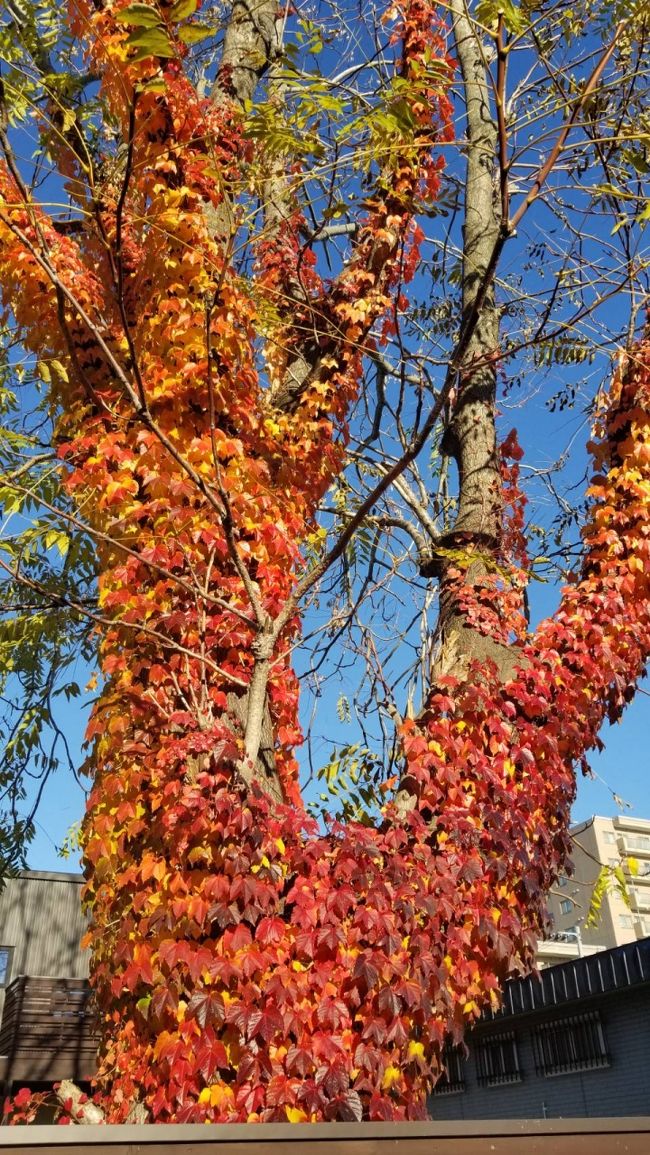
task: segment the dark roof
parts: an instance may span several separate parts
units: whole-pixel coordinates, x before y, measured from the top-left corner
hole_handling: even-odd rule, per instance
[[[650,937],[546,968],[536,974],[510,981],[505,986],[502,1008],[485,1017],[492,1020],[521,1015],[549,1009],[595,996],[622,991],[650,982]]]

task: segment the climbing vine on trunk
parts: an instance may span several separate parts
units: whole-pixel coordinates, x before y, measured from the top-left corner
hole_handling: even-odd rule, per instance
[[[347,422],[380,331],[389,334],[418,260],[417,208],[436,205],[444,145],[451,140],[450,87],[454,74],[443,16],[428,0],[412,0],[385,14],[389,37],[400,46],[386,107],[399,127],[363,177],[370,185],[345,262],[326,279],[317,266],[300,200],[301,165],[279,165],[266,139],[252,130],[233,63],[221,66],[211,98],[199,94],[184,63],[197,28],[193,5],[91,4],[73,0],[70,24],[100,82],[105,115],[122,141],[116,152],[90,155],[70,120],[50,145],[82,216],[76,234],[64,233],[27,188],[8,146],[0,175],[0,284],[26,349],[55,366],[56,443],[65,493],[97,542],[100,692],[88,730],[93,781],[83,832],[92,980],[103,1026],[96,1096],[108,1122],[125,1122],[136,1105],[154,1122],[419,1119],[441,1066],[443,1047],[498,998],[505,977],[532,962],[536,934],[545,926],[544,895],[568,858],[567,827],[576,766],[594,744],[603,718],[618,716],[644,667],[649,633],[650,345],[638,343],[623,360],[598,414],[584,560],[554,617],[529,636],[521,608],[527,568],[516,437],[510,436],[490,477],[503,479],[492,504],[502,523],[487,543],[478,531],[439,546],[443,596],[454,609],[444,645],[453,646],[453,622],[509,652],[508,669],[490,655],[437,672],[422,713],[399,724],[400,775],[384,788],[374,825],[354,821],[318,828],[302,802],[295,751],[301,739],[292,652],[300,633],[300,599],[332,558],[307,561],[323,496],[346,464]],[[263,186],[273,201],[246,274],[235,259],[251,206]],[[457,368],[478,328],[476,316],[465,330]],[[436,399],[438,416],[452,395],[447,385]]]

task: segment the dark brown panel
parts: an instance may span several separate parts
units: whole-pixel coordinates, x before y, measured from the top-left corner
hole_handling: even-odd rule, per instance
[[[53,1081],[63,1078],[84,1078],[94,1073],[96,1062],[95,1016],[92,1008],[90,988],[85,980],[44,978],[20,976],[7,987],[0,1031],[0,1078],[7,1081]]]
[[[309,1147],[309,1155],[650,1155],[650,1118],[595,1120],[512,1120],[453,1123],[286,1126],[288,1125],[239,1126],[69,1127],[0,1128],[0,1152],[9,1155],[19,1149],[22,1155],[44,1155],[47,1151],[63,1155],[288,1155],[301,1155]]]

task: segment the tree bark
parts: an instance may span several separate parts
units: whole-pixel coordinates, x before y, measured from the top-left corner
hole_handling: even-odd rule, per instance
[[[498,541],[501,509],[500,480],[496,448],[495,413],[496,369],[494,358],[498,348],[499,326],[493,281],[488,286],[461,368],[457,398],[445,436],[445,445],[456,460],[459,474],[459,506],[453,532],[494,544]],[[467,323],[490,272],[491,261],[499,240],[501,222],[495,194],[495,159],[497,147],[497,128],[491,113],[484,58],[476,31],[467,16],[465,0],[451,0],[454,35],[464,85],[467,122],[467,164],[465,218],[463,232],[462,320]]]
[[[505,678],[513,672],[518,654],[467,624],[448,574],[461,556],[470,562],[465,575],[465,586],[473,587],[484,578],[499,547],[501,532],[501,484],[495,426],[496,370],[499,336],[499,319],[494,288],[494,261],[502,240],[502,223],[495,176],[498,141],[497,127],[491,111],[485,59],[479,36],[469,17],[465,0],[451,0],[453,34],[462,77],[466,115],[466,151],[467,159],[463,237],[462,308],[461,333],[479,311],[459,370],[457,391],[451,405],[443,441],[443,452],[455,460],[458,472],[458,506],[454,527],[437,542],[440,549],[422,568],[423,575],[440,579],[439,650],[432,672],[432,681],[449,672],[463,678],[470,660],[494,660]]]
[[[269,69],[279,49],[279,19],[282,13],[276,0],[235,0],[226,29],[223,50],[211,99],[228,114],[228,106],[233,100],[242,108],[253,99],[259,81]],[[267,696],[269,656],[265,659],[256,658],[248,692],[233,691],[228,694],[227,713],[244,745],[244,756],[240,764],[240,775],[248,787],[257,784],[261,790],[277,801],[282,801],[282,792],[276,769],[274,728]],[[227,245],[236,225],[231,200],[226,195],[217,209],[208,209],[209,226],[213,235]],[[275,200],[271,198],[272,211],[277,212]]]

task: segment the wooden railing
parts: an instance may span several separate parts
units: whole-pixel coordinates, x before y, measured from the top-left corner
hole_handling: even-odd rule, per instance
[[[160,1155],[304,1155],[305,1151],[312,1155],[624,1155],[647,1155],[650,1150],[650,1117],[612,1119],[520,1120],[391,1124],[238,1125],[68,1126],[0,1127],[0,1153],[27,1155]]]
[[[50,1082],[68,1078],[84,1081],[94,1073],[96,1062],[95,1019],[92,1008],[90,987],[84,979],[50,978],[19,976],[7,988],[0,1030],[0,1080],[6,1085],[19,1081],[36,1082]]]

